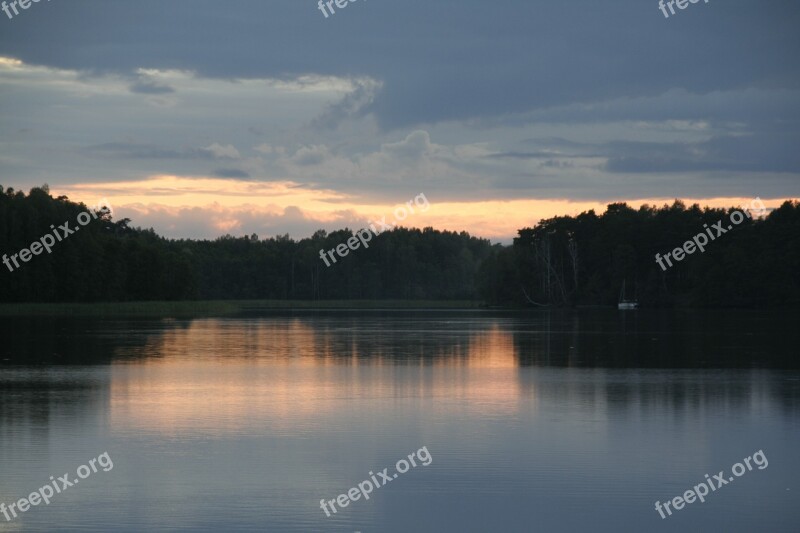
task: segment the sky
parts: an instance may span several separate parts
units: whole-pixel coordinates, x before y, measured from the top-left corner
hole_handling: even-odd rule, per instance
[[[0,185],[25,190],[48,183],[53,194],[94,205],[104,198],[119,216],[169,237],[214,238],[223,234],[306,237],[318,229],[358,228],[383,217],[391,219],[396,208],[423,193],[431,206],[408,216],[403,225],[462,231],[504,243],[542,218],[604,209],[609,202],[661,205],[676,198],[711,206],[739,206],[758,196],[771,206],[800,195],[800,9],[797,0],[701,0],[665,17],[656,0],[593,0],[527,1],[357,0],[325,16],[313,0],[42,0],[10,18],[0,10]]]

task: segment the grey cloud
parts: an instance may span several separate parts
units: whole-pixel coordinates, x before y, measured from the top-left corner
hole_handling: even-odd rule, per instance
[[[317,146],[313,145],[311,146],[304,146],[298,149],[296,153],[291,158],[294,163],[301,166],[305,166],[318,165],[325,161],[330,154],[325,146]]]
[[[382,145],[382,151],[388,154],[398,157],[412,159],[417,159],[423,155],[430,153],[431,149],[430,135],[426,131],[418,130],[409,134],[406,138],[401,141],[393,143],[387,143]]]
[[[335,129],[346,119],[365,115],[368,107],[374,100],[377,93],[380,89],[381,84],[372,80],[356,80],[356,85],[355,89],[346,94],[340,101],[328,105],[324,111],[312,121],[312,126],[320,128]]]
[[[800,142],[800,131],[789,127],[791,123],[787,121],[765,124],[764,128],[746,132],[715,134],[704,140],[695,141],[649,142],[639,141],[577,142],[559,138],[529,139],[523,143],[533,145],[538,149],[531,151],[513,151],[490,154],[487,158],[518,160],[546,160],[543,166],[565,166],[565,160],[572,158],[604,158],[608,160],[602,169],[611,173],[676,173],[721,171],[730,172],[781,172],[795,173],[800,172],[800,154],[794,149]]]
[[[715,125],[730,123],[766,124],[800,120],[800,90],[762,87],[754,88],[743,88],[703,93],[694,93],[681,89],[667,89],[666,85],[664,90],[657,94],[640,96],[635,98],[622,96],[599,103],[576,103],[547,107],[511,116],[503,115],[485,118],[478,123],[483,126],[507,126],[537,123],[577,124],[591,124],[621,121],[705,121]]]
[[[755,134],[742,136],[719,136],[702,143],[649,143],[617,142],[608,144],[610,149],[615,155],[607,161],[606,171],[627,173],[644,172],[745,171],[800,173],[800,155],[795,148],[800,140],[800,135],[785,135]]]
[[[235,149],[220,146],[216,144],[205,148],[193,148],[171,149],[152,144],[117,142],[110,142],[101,144],[89,146],[82,149],[83,153],[91,156],[115,159],[138,159],[142,160],[153,159],[198,160],[233,159],[235,154],[227,152],[226,148],[235,152]]]
[[[600,104],[621,98],[653,97],[675,88],[699,95],[747,88],[800,89],[800,57],[795,53],[800,47],[800,5],[793,1],[701,3],[672,20],[664,20],[654,3],[631,0],[608,2],[509,1],[499,4],[473,0],[443,0],[435,5],[426,0],[361,4],[329,21],[323,18],[313,3],[240,0],[227,3],[222,17],[218,0],[126,1],[75,0],[48,4],[40,17],[9,25],[0,36],[0,52],[33,63],[96,71],[132,72],[139,68],[177,68],[221,78],[291,77],[309,73],[368,77],[383,82],[385,87],[365,109],[374,113],[383,128],[397,128],[443,121],[503,116],[573,104]],[[353,101],[345,101],[322,119],[332,123],[355,107]],[[142,13],[152,13],[146,25],[140,23]],[[335,42],[338,53],[324,53]]]
[[[129,85],[129,90],[134,93],[145,94],[166,94],[176,92],[173,88],[167,85],[159,84],[152,80],[144,79],[140,79]]]
[[[164,148],[156,145],[119,142],[111,142],[84,147],[83,152],[88,155],[100,157],[119,159],[213,159],[212,155],[205,151],[193,149],[183,150],[176,150]]]
[[[213,173],[214,176],[225,178],[241,178],[243,179],[250,178],[250,174],[240,169],[233,168],[223,169],[216,169]]]
[[[500,152],[486,155],[485,158],[494,159],[518,159],[522,160],[533,159],[546,159],[561,155],[558,152],[552,151],[526,152],[516,151],[510,151],[506,152]]]
[[[550,159],[540,163],[540,166],[544,167],[555,168],[567,168],[574,167],[573,163],[569,161],[563,160]]]

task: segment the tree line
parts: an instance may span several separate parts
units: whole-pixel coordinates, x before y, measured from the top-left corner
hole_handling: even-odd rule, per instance
[[[228,235],[212,240],[166,239],[152,230],[132,227],[129,219],[114,220],[107,212],[52,248],[52,253],[35,256],[12,272],[0,263],[0,302],[70,302],[223,299],[381,299],[478,300],[475,279],[480,266],[493,252],[490,242],[461,232],[396,228],[373,237],[370,244],[327,268],[320,258],[320,249],[328,250],[348,240],[354,232],[346,228],[328,233],[321,229],[309,238],[295,240],[284,234],[263,239],[256,235],[235,237]],[[33,188],[29,194],[0,187],[0,254],[12,255],[51,231],[50,225],[68,221],[73,227],[78,214],[90,209],[65,197],[52,198],[47,186]]]
[[[627,297],[649,307],[758,307],[795,305],[800,302],[800,202],[787,201],[764,217],[735,216],[738,224],[730,223],[732,213],[740,209],[702,208],[696,204],[689,207],[678,200],[659,208],[645,204],[637,210],[624,203],[613,203],[599,216],[592,210],[576,216],[564,216],[543,220],[531,228],[520,229],[511,247],[502,247],[482,265],[479,277],[482,295],[488,302],[498,304],[574,306],[579,305],[611,305],[617,303],[624,283]],[[683,246],[701,232],[711,236],[703,251],[696,249],[681,260],[659,266],[655,258]],[[724,235],[712,229],[721,222]]]
[[[308,238],[295,240],[284,234],[270,237],[228,235],[212,240],[166,239],[153,230],[130,226],[130,219],[115,220],[106,210],[76,233],[12,271],[0,264],[0,302],[69,302],[234,299],[354,300],[358,299],[471,300],[499,306],[543,306],[614,305],[624,281],[628,295],[644,306],[745,307],[793,305],[800,302],[800,203],[788,201],[763,218],[749,218],[699,252],[663,271],[655,261],[655,254],[669,252],[719,220],[727,219],[732,209],[702,208],[676,201],[671,205],[633,209],[623,203],[610,204],[601,216],[590,210],[575,216],[554,217],[520,230],[512,245],[505,246],[461,232],[399,227],[373,237],[370,245],[326,268],[319,251],[332,249],[355,234],[347,228],[329,233],[321,229]],[[25,192],[0,188],[0,254],[13,255],[51,231],[51,226],[74,220],[90,208],[63,197],[52,198],[46,185]]]

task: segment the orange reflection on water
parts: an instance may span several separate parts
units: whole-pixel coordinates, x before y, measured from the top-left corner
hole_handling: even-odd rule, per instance
[[[467,347],[466,361],[455,358],[439,358],[434,365],[434,385],[437,397],[442,394],[462,405],[462,409],[483,416],[511,416],[517,413],[523,394],[520,386],[519,369],[512,335],[495,325],[488,331],[470,335]]]
[[[399,400],[430,400],[431,408],[476,411],[488,416],[514,415],[522,398],[512,336],[498,327],[464,336],[463,341],[449,342],[436,353],[425,353],[398,359],[395,352],[386,347],[385,338],[378,345],[370,335],[348,328],[324,327],[298,319],[259,320],[232,320],[204,319],[161,331],[137,350],[157,356],[114,365],[111,389],[110,412],[112,426],[123,432],[151,431],[175,435],[196,432],[217,436],[261,430],[284,433],[301,433],[330,424],[337,417],[351,416],[359,409],[387,405],[381,402]]]

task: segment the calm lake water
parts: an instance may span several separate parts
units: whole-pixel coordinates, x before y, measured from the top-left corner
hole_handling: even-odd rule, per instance
[[[581,310],[557,312],[421,311],[262,312],[236,317],[187,320],[2,318],[0,357],[0,501],[9,505],[68,472],[72,480],[78,468],[107,451],[114,468],[100,470],[9,522],[0,514],[0,531],[103,531],[192,530],[200,531],[521,532],[631,531],[800,532],[800,315],[783,313]],[[717,474],[761,449],[768,462],[663,519],[654,508]],[[319,500],[331,500],[396,463],[425,446],[432,460],[418,465],[327,518]]]

